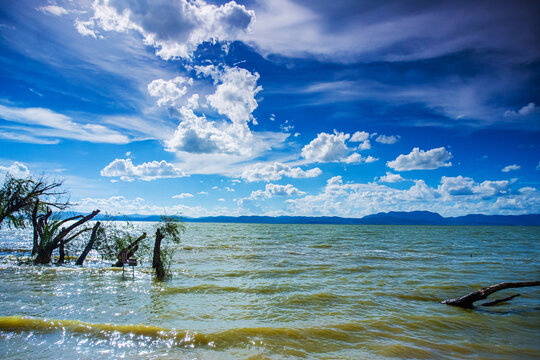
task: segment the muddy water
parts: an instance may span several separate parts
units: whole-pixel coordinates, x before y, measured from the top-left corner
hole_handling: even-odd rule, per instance
[[[126,276],[96,259],[83,267],[18,265],[18,259],[27,254],[30,237],[29,232],[4,229],[0,232],[0,357],[8,359],[40,358],[45,359],[101,358],[170,359],[286,359],[292,358],[343,359],[404,358],[477,359],[540,358],[540,288],[506,290],[493,298],[520,292],[521,296],[506,304],[478,310],[466,310],[443,305],[438,302],[501,281],[540,280],[540,227],[353,226],[221,224],[188,224],[188,229],[176,254],[172,279],[165,282],[155,281],[147,260]],[[141,231],[153,227],[152,223],[136,223]]]

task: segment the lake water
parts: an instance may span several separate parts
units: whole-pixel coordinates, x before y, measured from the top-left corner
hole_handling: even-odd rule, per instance
[[[469,310],[443,305],[438,302],[499,282],[540,280],[540,227],[343,226],[317,225],[199,224],[189,222],[182,244],[176,253],[172,279],[164,282],[156,281],[147,261],[136,268],[134,278],[129,268],[124,278],[121,271],[91,260],[85,267],[18,265],[14,255],[23,256],[30,243],[30,232],[4,229],[0,233],[0,359],[84,359],[107,358],[158,359],[396,359],[406,358],[439,359],[540,359],[540,288],[509,289],[492,295],[493,299],[520,292],[521,296],[495,307]],[[152,229],[153,223],[135,223],[140,231]]]

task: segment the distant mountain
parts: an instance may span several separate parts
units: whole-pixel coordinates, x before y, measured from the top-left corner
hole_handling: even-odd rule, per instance
[[[410,212],[392,212],[372,214],[361,218],[323,217],[289,216],[269,217],[271,216],[241,216],[237,217],[225,216],[206,217],[194,218],[186,217],[178,218],[185,222],[193,222],[242,223],[279,224],[334,224],[367,225],[491,225],[514,226],[540,226],[540,214],[518,215],[488,215],[474,214],[457,217],[442,217],[440,214],[426,211],[414,211]],[[110,216],[99,214],[94,220],[102,220],[106,219],[115,220],[148,221],[159,221],[161,216],[155,215],[145,215],[135,214],[124,216]],[[73,213],[64,213],[64,217],[73,216]]]

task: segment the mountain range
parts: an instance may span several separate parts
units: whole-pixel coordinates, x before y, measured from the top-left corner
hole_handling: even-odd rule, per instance
[[[318,217],[296,216],[280,216],[276,217],[266,216],[219,216],[194,218],[188,217],[175,217],[185,222],[194,222],[239,223],[284,224],[332,224],[355,225],[488,225],[511,226],[540,226],[540,214],[512,215],[489,215],[473,214],[456,217],[444,217],[437,213],[425,211],[414,211],[410,212],[390,212],[373,214],[360,218],[329,217],[327,216]],[[93,219],[98,220],[108,219],[113,220],[148,221],[160,221],[160,215],[145,215],[135,214],[123,216],[124,215],[115,215],[113,216],[100,214]]]

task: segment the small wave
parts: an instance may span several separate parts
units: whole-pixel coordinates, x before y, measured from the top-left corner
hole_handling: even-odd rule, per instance
[[[166,295],[177,294],[200,293],[239,293],[262,294],[272,294],[288,292],[294,289],[289,286],[284,285],[282,286],[251,287],[223,286],[212,284],[204,284],[190,287],[172,287],[161,290],[161,294]]]

